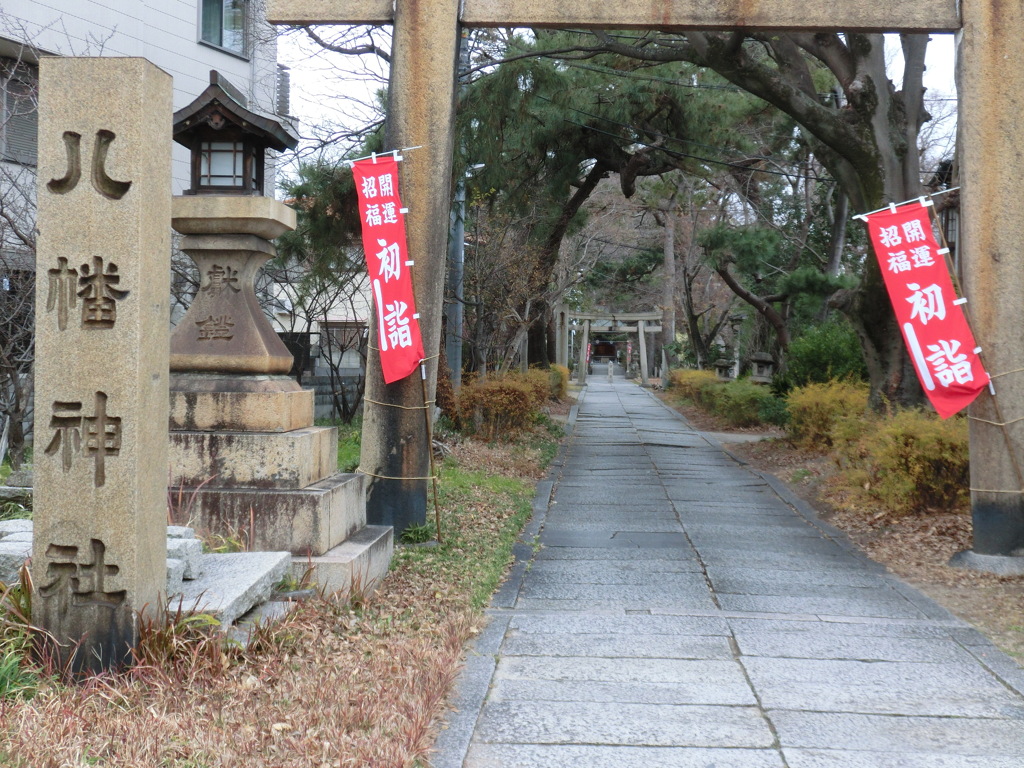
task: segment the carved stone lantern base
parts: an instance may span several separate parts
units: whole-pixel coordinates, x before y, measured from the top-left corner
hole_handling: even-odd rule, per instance
[[[172,226],[183,235],[182,250],[192,258],[199,270],[200,286],[190,308],[171,336],[171,372],[202,372],[241,375],[287,374],[292,367],[293,357],[265,316],[256,297],[254,285],[259,270],[277,251],[269,239],[295,227],[295,212],[277,201],[261,197],[182,197],[174,198]]]

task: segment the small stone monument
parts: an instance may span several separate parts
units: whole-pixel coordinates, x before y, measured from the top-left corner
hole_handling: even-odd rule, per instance
[[[252,550],[288,550],[296,556],[295,569],[300,575],[311,565],[321,587],[346,590],[356,580],[366,588],[386,572],[392,547],[391,527],[366,526],[364,476],[337,473],[337,429],[313,425],[314,395],[287,375],[294,360],[260,308],[253,285],[259,268],[277,253],[271,240],[296,226],[295,211],[261,193],[264,150],[293,147],[297,139],[277,120],[249,110],[240,94],[215,71],[210,85],[193,103],[174,114],[174,140],[192,149],[192,188],[173,200],[172,227],[184,236],[181,248],[196,262],[200,275],[199,292],[171,338],[170,464],[172,485],[190,503],[191,520],[176,520],[210,532],[241,537]]]
[[[773,356],[765,352],[758,352],[753,354],[750,359],[752,367],[750,378],[753,383],[762,384],[771,384],[774,373],[775,362]]]
[[[108,668],[126,662],[137,639],[139,614],[159,608],[166,577],[166,423],[168,404],[168,352],[172,89],[170,76],[141,58],[43,58],[40,63],[35,401],[37,448],[34,459],[33,621],[57,639],[61,660],[75,670]]]

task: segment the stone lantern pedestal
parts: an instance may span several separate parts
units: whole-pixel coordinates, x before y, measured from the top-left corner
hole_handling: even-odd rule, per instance
[[[180,501],[176,523],[238,539],[252,550],[290,550],[297,576],[312,566],[314,581],[328,590],[371,587],[387,570],[393,546],[391,527],[367,526],[364,476],[337,472],[337,429],[313,426],[314,392],[302,389],[288,374],[293,358],[264,315],[255,297],[254,282],[259,268],[276,253],[270,240],[295,226],[295,212],[276,200],[259,196],[184,196],[173,199],[172,226],[185,236],[181,248],[195,260],[201,276],[197,296],[171,337],[170,482],[172,497]]]

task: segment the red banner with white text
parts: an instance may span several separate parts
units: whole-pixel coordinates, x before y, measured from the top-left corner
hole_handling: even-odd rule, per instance
[[[967,299],[957,298],[946,262],[944,250],[940,249],[934,236],[927,204],[915,201],[892,210],[888,209],[864,216],[874,250],[879,261],[891,302],[924,392],[940,416],[945,419],[968,406],[990,382],[978,356],[978,349],[962,308]]]
[[[361,221],[364,252],[373,293],[373,301],[377,317],[378,341],[384,381],[389,384],[408,376],[425,357],[409,268],[414,263],[409,260],[404,215],[398,193],[398,162],[392,155],[386,155],[354,162],[353,168]]]

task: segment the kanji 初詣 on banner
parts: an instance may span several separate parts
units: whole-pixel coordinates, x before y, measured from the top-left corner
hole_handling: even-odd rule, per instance
[[[886,209],[865,216],[871,242],[879,262],[893,308],[924,392],[941,417],[948,418],[969,405],[990,381],[976,352],[976,344],[962,307],[963,301],[957,298],[945,259],[934,237],[928,206],[914,201],[892,210]]]
[[[364,251],[372,288],[374,305],[377,317],[378,341],[384,381],[389,384],[404,378],[414,371],[425,357],[410,273],[404,215],[398,193],[398,162],[391,154],[358,161],[353,166],[361,222]]]

